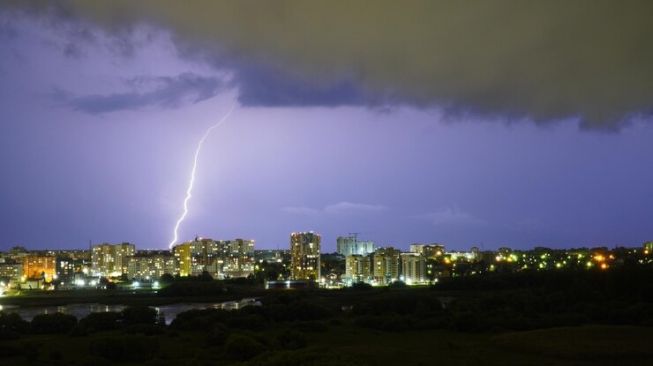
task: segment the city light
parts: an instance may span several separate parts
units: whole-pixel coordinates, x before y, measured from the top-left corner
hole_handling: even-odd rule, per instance
[[[20,284],[22,291],[43,290],[54,291],[65,289],[89,287],[103,289],[160,289],[161,285],[159,278],[165,274],[176,276],[200,276],[207,272],[212,279],[220,279],[255,276],[282,283],[286,289],[295,289],[303,281],[313,283],[317,287],[333,289],[364,283],[374,286],[387,286],[399,280],[408,286],[435,285],[446,279],[468,276],[481,276],[493,273],[563,270],[580,268],[608,271],[627,262],[645,265],[653,262],[639,249],[612,251],[606,248],[564,250],[541,248],[534,250],[513,250],[503,247],[498,251],[445,251],[443,245],[410,245],[414,251],[407,252],[391,247],[376,247],[372,253],[333,257],[339,262],[343,272],[339,273],[321,261],[333,255],[320,253],[321,236],[313,232],[296,232],[291,237],[290,250],[264,251],[276,254],[255,253],[253,240],[217,240],[203,238],[177,245],[171,250],[137,250],[134,244],[126,243],[93,245],[84,255],[82,250],[76,254],[86,256],[79,266],[72,266],[73,261],[68,258],[60,260],[66,265],[58,265],[55,259],[66,255],[52,251],[46,255],[26,253],[22,258],[29,258],[29,266],[48,264],[63,269],[48,276],[33,270],[31,276],[16,271],[11,283]],[[5,296],[11,296],[10,285],[5,281],[1,281],[0,286]],[[70,268],[71,272],[64,272],[63,268]],[[48,281],[57,278],[57,283]]]
[[[481,365],[653,365],[653,0],[499,1],[416,0],[348,1],[181,1],[177,0],[51,1],[0,0],[0,258],[0,366],[11,365],[285,365]]]
[[[598,262],[604,262],[606,260],[604,256],[600,254],[598,254],[594,256],[594,260]]]

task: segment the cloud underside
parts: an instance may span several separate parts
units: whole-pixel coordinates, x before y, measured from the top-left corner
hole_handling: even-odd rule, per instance
[[[196,103],[210,98],[218,94],[224,87],[223,81],[214,77],[207,77],[189,73],[185,73],[172,77],[142,77],[128,80],[125,84],[130,90],[120,93],[87,95],[83,96],[73,96],[66,92],[57,90],[54,98],[77,110],[91,114],[101,114],[118,111],[139,109],[155,105],[167,108],[173,108],[187,102]]]
[[[308,216],[324,214],[333,215],[365,214],[381,212],[387,210],[386,206],[375,204],[353,203],[351,202],[344,201],[328,205],[322,208],[315,208],[303,206],[291,206],[283,207],[282,211],[292,214]]]
[[[615,128],[632,116],[650,115],[653,95],[653,47],[649,46],[653,33],[653,2],[629,0],[526,1],[520,0],[470,1],[365,1],[277,1],[273,2],[196,0],[190,4],[173,0],[156,0],[97,2],[71,0],[63,4],[65,17],[89,20],[109,30],[121,29],[143,22],[171,30],[183,49],[193,50],[215,63],[232,66],[242,104],[272,106],[403,104],[439,107],[452,113],[468,113],[494,117],[529,118],[542,122],[563,118],[580,118],[587,127]]]

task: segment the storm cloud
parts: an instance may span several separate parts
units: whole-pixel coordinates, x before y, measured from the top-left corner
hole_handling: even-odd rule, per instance
[[[153,77],[143,77],[127,80],[125,84],[131,89],[123,93],[98,94],[74,96],[67,92],[57,89],[52,97],[56,100],[76,110],[91,114],[101,114],[125,110],[133,110],[155,105],[170,108],[177,107],[184,103],[196,103],[210,98],[218,94],[224,87],[223,81],[214,77],[206,77],[190,73],[184,73],[177,76]]]
[[[634,116],[649,115],[653,104],[653,50],[649,45],[653,35],[653,2],[636,0],[616,1],[603,0],[551,1],[497,0],[489,1],[273,1],[269,2],[196,0],[192,1],[159,0],[94,2],[72,0],[64,3],[56,13],[93,22],[109,30],[118,30],[144,23],[170,30],[184,47],[201,48],[207,57],[255,60],[262,68],[236,68],[234,79],[239,82],[240,100],[247,105],[317,105],[370,104],[386,97],[396,103],[441,108],[446,111],[496,117],[525,118],[543,122],[565,118],[579,118],[586,127],[615,129]]]

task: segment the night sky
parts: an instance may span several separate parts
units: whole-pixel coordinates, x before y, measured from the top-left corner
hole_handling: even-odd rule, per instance
[[[287,248],[291,231],[315,230],[323,235],[323,251],[335,251],[335,237],[356,231],[360,238],[403,248],[414,242],[441,242],[451,249],[514,247],[638,246],[653,235],[653,1],[268,1],[86,1],[57,2],[5,1],[0,6],[0,251],[19,244],[31,248],[81,248],[97,242],[134,242],[138,248],[166,248],[181,210],[197,143],[204,131],[235,106],[232,116],[209,136],[202,151],[188,217],[179,230],[182,241],[198,235],[217,239],[252,238],[259,248]]]

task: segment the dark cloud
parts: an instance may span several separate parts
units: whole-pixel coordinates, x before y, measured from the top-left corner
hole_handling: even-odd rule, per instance
[[[60,90],[56,90],[53,95],[54,99],[76,110],[92,114],[101,114],[124,110],[133,110],[155,105],[170,108],[176,107],[186,102],[195,103],[211,98],[224,89],[224,84],[222,80],[212,77],[206,77],[190,73],[186,73],[173,77],[141,77],[128,80],[126,84],[130,87],[130,91],[122,93],[102,94],[75,96]]]
[[[264,75],[247,68],[236,69],[242,102],[265,105],[318,105],[367,104],[371,95],[385,95],[398,102],[422,106],[435,105],[450,111],[497,116],[525,117],[540,121],[579,117],[588,127],[615,128],[634,115],[650,113],[653,100],[653,48],[648,46],[653,36],[653,2],[645,0],[565,0],[533,1],[529,0],[411,1],[276,1],[272,2],[195,0],[190,3],[173,0],[158,0],[95,2],[72,0],[63,3],[67,17],[89,20],[109,30],[118,31],[143,22],[170,29],[181,43],[193,44],[221,57],[225,54],[267,65]]]
[[[12,39],[16,37],[17,35],[17,31],[9,21],[0,17],[0,39]]]
[[[235,66],[235,70],[233,83],[239,90],[238,100],[244,106],[335,106],[364,104],[367,99],[358,83],[348,80],[342,80],[329,83],[316,82],[306,78],[288,73],[281,69],[275,69],[263,66]]]

